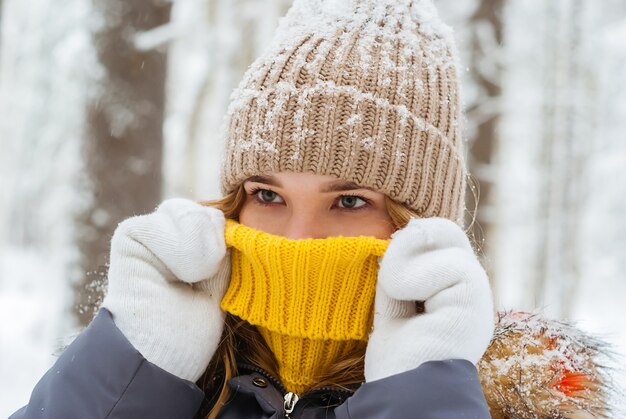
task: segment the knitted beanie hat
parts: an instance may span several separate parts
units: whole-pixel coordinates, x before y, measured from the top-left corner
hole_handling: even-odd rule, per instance
[[[332,176],[377,190],[414,210],[423,217],[438,216],[450,219],[462,226],[466,177],[460,128],[461,121],[455,48],[451,29],[440,21],[431,0],[295,0],[293,6],[282,20],[269,49],[253,63],[232,95],[226,122],[226,155],[222,172],[222,193],[230,193],[249,176],[273,172],[307,172]]]

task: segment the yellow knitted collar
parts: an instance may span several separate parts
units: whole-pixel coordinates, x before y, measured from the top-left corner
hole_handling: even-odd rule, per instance
[[[231,247],[231,282],[221,304],[222,309],[256,326],[277,358],[281,378],[288,390],[300,393],[315,384],[316,378],[324,374],[326,368],[357,346],[364,347],[372,325],[374,300],[379,257],[383,255],[390,241],[369,237],[334,237],[323,239],[291,240],[247,227],[228,219],[225,234],[227,246]]]

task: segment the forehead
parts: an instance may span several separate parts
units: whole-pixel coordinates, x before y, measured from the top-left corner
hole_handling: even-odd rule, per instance
[[[328,192],[349,190],[364,189],[370,190],[376,192],[375,190],[369,187],[362,186],[350,181],[346,181],[333,176],[308,173],[282,172],[270,173],[252,176],[248,178],[245,182],[254,182],[266,184],[278,187],[283,187],[313,186],[317,185],[322,192]]]

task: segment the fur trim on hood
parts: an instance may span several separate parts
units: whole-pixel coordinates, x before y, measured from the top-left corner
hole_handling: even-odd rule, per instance
[[[499,313],[494,336],[486,353],[477,365],[484,391],[493,419],[578,418],[610,417],[611,410],[608,404],[609,396],[615,392],[610,381],[609,370],[602,362],[610,361],[612,356],[606,343],[581,331],[568,323],[544,318],[537,314],[517,312]]]

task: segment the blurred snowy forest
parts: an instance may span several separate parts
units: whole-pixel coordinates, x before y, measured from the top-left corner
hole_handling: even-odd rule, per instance
[[[217,197],[221,147],[219,129],[230,94],[248,65],[266,44],[291,0],[0,0],[0,416],[5,416],[27,402],[33,384],[54,361],[54,353],[90,320],[105,278],[109,240],[117,223],[128,216],[151,211],[164,197],[181,196],[204,200]],[[601,334],[626,355],[626,176],[626,2],[622,0],[435,0],[444,19],[454,27],[461,54],[469,163],[476,185],[467,204],[477,215],[471,231],[490,275],[498,309],[539,310],[553,317],[572,320],[585,330]]]

